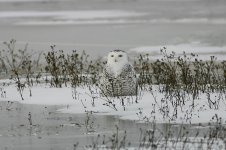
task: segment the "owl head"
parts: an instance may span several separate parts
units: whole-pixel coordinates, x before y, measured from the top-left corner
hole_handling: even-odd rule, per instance
[[[126,52],[122,50],[114,50],[110,52],[109,51],[107,62],[109,64],[123,64],[128,63],[128,57]]]

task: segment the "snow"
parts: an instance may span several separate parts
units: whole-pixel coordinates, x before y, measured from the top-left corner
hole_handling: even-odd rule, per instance
[[[144,24],[148,23],[151,24],[156,24],[160,23],[169,24],[207,24],[222,25],[226,24],[226,19],[218,18],[220,19],[212,19],[210,20],[206,18],[202,19],[193,19],[187,18],[175,20],[163,19],[129,19],[128,20],[129,14],[127,18],[124,18],[127,16],[122,16],[118,19],[100,19],[92,20],[94,19],[86,20],[81,19],[81,20],[73,18],[64,17],[63,20],[61,20],[62,18],[58,20],[40,20],[24,21],[20,21],[14,24],[19,25],[80,25],[89,24],[87,25],[94,24]],[[134,12],[134,16],[138,16],[145,15],[145,13],[139,13],[135,14]]]
[[[160,93],[158,89],[162,86],[160,85],[152,85],[152,89],[151,92],[144,91],[140,91],[139,95],[131,97],[107,98],[100,95],[98,87],[93,86],[87,87],[77,87],[76,89],[69,87],[57,88],[49,87],[49,85],[42,84],[31,87],[32,95],[30,98],[29,94],[29,88],[25,88],[23,93],[24,99],[22,101],[15,85],[13,84],[6,84],[3,86],[1,86],[0,93],[1,94],[0,101],[17,101],[21,103],[27,104],[48,105],[61,105],[66,107],[57,111],[64,113],[73,113],[77,114],[84,113],[88,111],[92,111],[99,115],[115,115],[120,116],[121,119],[130,120],[135,120],[139,122],[152,121],[154,120],[158,123],[183,123],[187,124],[192,123],[206,123],[215,121],[216,117],[221,118],[224,124],[226,120],[226,105],[225,100],[226,98],[224,93],[210,93],[210,97],[213,102],[216,102],[216,105],[210,105],[208,102],[208,94],[204,93],[200,93],[199,97],[198,97],[193,100],[192,95],[186,94],[182,92],[185,104],[177,107],[173,107],[171,102],[175,101],[177,97],[172,97],[172,99],[165,99],[167,93]],[[1,85],[9,81],[1,80]],[[177,109],[177,117],[174,117],[175,111]],[[115,109],[112,104],[108,102],[115,104]],[[122,104],[122,99],[124,102],[124,107]],[[3,91],[7,92],[4,96]],[[137,99],[138,103],[135,103]],[[168,113],[163,114],[168,111]]]
[[[140,21],[124,19],[121,18],[117,19],[113,18],[115,19],[100,19],[80,20],[56,20],[40,21],[28,21],[18,22],[14,24],[17,25],[24,26],[31,25],[52,25],[50,26],[55,25],[100,25],[117,24],[132,24],[141,23]]]
[[[131,18],[135,18],[133,17],[148,15],[145,13],[137,12],[133,11],[113,10],[80,10],[78,11],[1,11],[0,14],[0,18],[5,19],[15,19],[17,20],[13,23],[16,25],[59,25],[66,24],[68,25],[73,24],[77,25],[84,24],[116,24],[127,23],[128,19]],[[45,19],[48,18],[47,20]]]
[[[163,150],[161,149],[170,150],[174,149],[177,150],[186,149],[192,150],[205,149],[209,149],[220,150],[225,149],[224,141],[220,139],[214,139],[213,137],[213,140],[211,144],[210,143],[207,139],[198,137],[185,137],[187,138],[175,139],[176,138],[160,141],[155,141],[158,146],[157,146],[156,150]],[[105,145],[97,145],[98,149],[101,150],[111,150]],[[139,148],[133,147],[130,147],[126,148],[120,148],[120,150],[136,150]],[[144,146],[139,149],[146,150],[151,150],[154,149],[149,147],[147,148]],[[93,146],[92,148],[88,148],[87,150],[90,150],[94,149]],[[144,144],[145,146],[145,143]]]
[[[150,54],[150,58],[154,60],[157,59],[161,59],[162,57],[161,52],[160,54],[160,49],[163,49],[163,47],[166,47],[166,50],[168,54],[172,52],[172,51],[176,53],[176,56],[181,55],[182,55],[184,51],[186,54],[190,54],[193,53],[198,55],[199,56],[198,58],[202,60],[210,60],[211,55],[212,56],[214,56],[218,59],[216,60],[225,60],[226,56],[226,46],[221,46],[223,47],[218,46],[200,45],[199,42],[192,42],[194,43],[185,44],[169,45],[165,45],[147,46],[143,46],[132,48],[129,51],[129,53],[141,53],[146,54],[146,53]]]
[[[9,18],[28,17],[54,17],[57,19],[78,19],[76,20],[82,19],[86,19],[105,18],[110,18],[127,17],[131,17],[136,16],[143,15],[145,14],[135,12],[131,12],[118,10],[83,10],[79,11],[1,11],[0,14],[0,18]]]
[[[217,25],[226,24],[226,19],[224,18],[216,18],[212,19],[208,18],[195,18],[191,17],[193,18],[187,18],[173,19],[161,18],[148,20],[145,22],[152,23],[164,23],[169,24],[173,23],[182,24],[215,24]]]

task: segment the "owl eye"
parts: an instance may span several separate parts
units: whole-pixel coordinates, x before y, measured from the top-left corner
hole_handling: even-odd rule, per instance
[[[114,57],[114,55],[111,55],[111,57]]]
[[[124,55],[118,55],[118,57],[122,57]]]

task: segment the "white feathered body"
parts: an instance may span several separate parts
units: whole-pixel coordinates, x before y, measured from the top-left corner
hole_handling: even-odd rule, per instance
[[[103,71],[103,73],[101,79],[101,87],[102,95],[105,96],[115,97],[116,96],[129,96],[136,95],[137,93],[137,84],[136,75],[133,66],[129,63],[127,58],[126,59],[120,58],[111,58],[112,56],[109,54],[110,55],[110,58],[108,56],[108,61]],[[127,57],[127,56],[125,52],[123,52],[125,56],[123,57]]]

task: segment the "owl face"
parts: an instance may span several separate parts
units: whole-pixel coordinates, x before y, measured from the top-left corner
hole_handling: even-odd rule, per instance
[[[123,64],[128,63],[128,57],[126,53],[127,52],[125,52],[121,50],[115,50],[110,52],[109,51],[107,63],[110,64]]]

